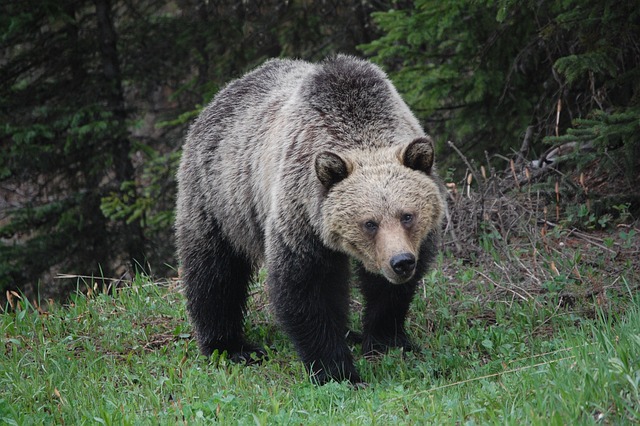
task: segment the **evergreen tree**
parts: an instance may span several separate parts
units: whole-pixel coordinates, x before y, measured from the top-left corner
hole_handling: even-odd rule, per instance
[[[145,263],[142,236],[139,227],[109,222],[100,211],[102,197],[109,191],[119,191],[122,184],[134,176],[126,124],[122,77],[113,21],[113,11],[108,0],[84,1],[25,1],[5,3],[0,24],[3,60],[0,70],[0,139],[1,143],[0,170],[4,203],[0,234],[0,288],[14,287],[27,283],[33,284],[45,273],[66,272],[98,275],[112,270],[119,256],[123,256],[132,265]]]
[[[356,45],[371,41],[376,34],[369,15],[372,10],[388,8],[389,2],[333,1],[322,2],[267,0],[253,2],[177,0],[10,0],[0,5],[0,210],[0,290],[44,283],[48,286],[65,283],[51,279],[58,272],[111,277],[118,272],[151,263],[154,272],[164,273],[163,264],[174,265],[172,237],[174,175],[186,125],[224,84],[268,58],[282,55],[314,60],[336,52],[356,53]],[[67,281],[67,288],[58,290],[61,295],[76,282]]]
[[[545,149],[540,143],[544,138],[561,135],[575,124],[598,132],[594,122],[606,127],[604,116],[615,122],[625,121],[626,126],[608,130],[623,140],[628,152],[634,152],[633,160],[638,159],[638,103],[640,88],[640,50],[636,41],[640,38],[640,9],[635,1],[598,0],[536,1],[498,0],[441,2],[433,0],[416,0],[408,4],[399,2],[395,9],[375,14],[375,19],[385,35],[361,48],[388,69],[400,90],[439,140],[442,149],[445,139],[454,140],[471,157],[484,158],[483,151],[509,153],[518,149],[528,127],[532,128],[539,155]]]

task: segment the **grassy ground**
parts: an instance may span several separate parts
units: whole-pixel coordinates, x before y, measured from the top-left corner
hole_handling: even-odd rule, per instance
[[[224,424],[563,424],[615,424],[640,422],[640,299],[638,295],[637,248],[617,232],[572,244],[573,232],[558,232],[544,236],[554,249],[520,252],[516,244],[509,251],[511,258],[499,255],[504,240],[496,237],[487,243],[487,256],[472,261],[441,257],[434,271],[426,278],[412,309],[409,330],[423,350],[406,354],[396,351],[374,360],[363,360],[359,348],[354,348],[359,369],[370,386],[361,390],[336,382],[317,388],[308,379],[289,342],[272,322],[264,295],[257,284],[252,299],[250,338],[272,347],[269,360],[260,365],[247,367],[231,364],[218,355],[209,359],[199,356],[185,314],[183,298],[174,284],[156,284],[143,277],[110,293],[80,285],[83,292],[66,305],[50,304],[43,309],[14,295],[0,318],[0,424],[187,424],[218,421]],[[528,279],[541,282],[535,289],[504,270],[519,258],[525,275],[536,266],[546,271]],[[356,328],[360,307],[356,296],[353,303]]]

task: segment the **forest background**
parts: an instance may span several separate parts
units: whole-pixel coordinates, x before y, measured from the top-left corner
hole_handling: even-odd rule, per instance
[[[339,52],[367,57],[383,66],[437,144],[439,165],[455,200],[464,189],[484,196],[488,176],[500,176],[500,194],[518,194],[525,180],[554,215],[541,225],[559,225],[590,231],[625,226],[632,231],[640,212],[640,11],[636,1],[598,0],[529,1],[501,0],[330,1],[60,0],[7,0],[0,7],[0,292],[19,290],[32,297],[59,298],[76,289],[76,280],[55,279],[62,274],[115,278],[131,276],[138,270],[161,277],[177,275],[172,232],[176,169],[187,125],[225,83],[272,57],[294,57],[314,61]],[[469,240],[452,236],[444,247],[461,253],[461,246],[478,239],[491,215],[474,212],[478,217]]]

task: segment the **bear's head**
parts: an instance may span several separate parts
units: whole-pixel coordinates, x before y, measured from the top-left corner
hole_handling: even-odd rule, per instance
[[[434,149],[432,140],[421,136],[404,146],[342,152],[323,151],[315,157],[315,173],[325,192],[322,207],[322,226],[323,238],[326,244],[359,260],[368,271],[381,274],[391,283],[401,284],[413,278],[421,245],[430,233],[439,230],[444,212],[444,199],[439,185],[433,175]]]

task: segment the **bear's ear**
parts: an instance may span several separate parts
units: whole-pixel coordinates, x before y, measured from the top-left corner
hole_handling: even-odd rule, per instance
[[[318,178],[324,187],[328,190],[334,185],[347,177],[351,170],[350,163],[349,163],[339,155],[329,151],[323,151],[316,156],[315,163],[315,170]]]
[[[401,161],[403,165],[412,169],[423,172],[430,175],[434,160],[434,148],[432,140],[427,137],[421,137],[415,139],[401,151]]]

